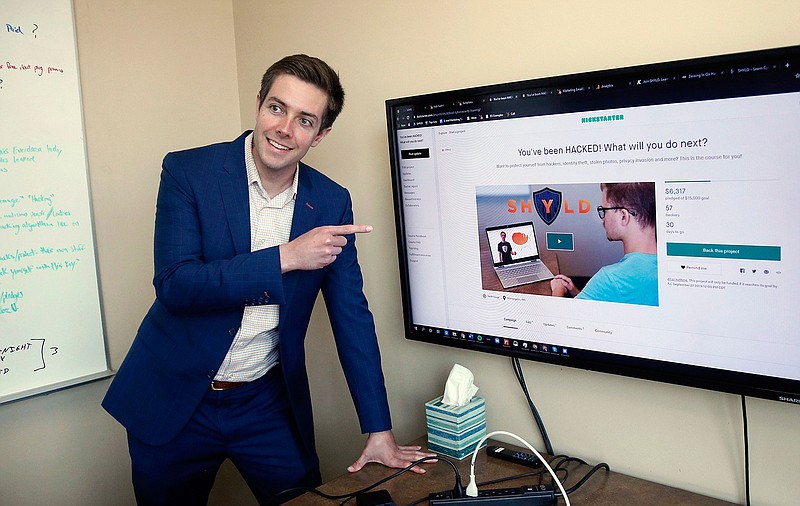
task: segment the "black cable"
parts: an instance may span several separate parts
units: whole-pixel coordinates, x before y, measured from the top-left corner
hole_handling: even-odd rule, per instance
[[[512,364],[515,374],[528,403],[533,416],[538,426],[545,445],[546,450],[548,454],[553,455],[554,452],[545,427],[537,409],[534,404],[527,388],[521,365],[517,357],[512,357]]]
[[[741,395],[742,412],[743,420],[744,456],[745,481],[746,505],[750,506],[750,488],[749,455],[748,429],[747,420],[746,399],[744,395]]]
[[[391,480],[424,462],[432,460],[439,460],[447,462],[450,465],[454,472],[456,477],[456,486],[460,486],[461,482],[460,475],[456,467],[452,462],[445,458],[439,456],[435,457],[425,457],[414,462],[408,466],[370,485],[352,493],[347,496],[340,496],[339,498],[348,497],[341,505],[360,494],[369,491],[378,486]]]
[[[437,457],[429,457],[421,460],[420,462],[425,460],[434,459],[442,460],[450,465],[453,470],[455,478],[455,485],[453,491],[453,498],[462,498],[465,494],[465,487],[463,487],[460,474],[457,468],[453,462],[446,458],[439,456]],[[408,505],[409,506],[415,506],[428,500],[430,496],[426,496]]]
[[[415,506],[429,500],[429,496],[426,496],[422,498],[406,506]]]
[[[478,483],[477,486],[480,487],[533,476],[549,476],[549,472],[545,471],[537,471],[515,475]],[[586,483],[598,470],[603,469],[610,471],[610,467],[605,463],[599,463],[591,469],[573,486],[564,490],[568,495],[574,492]],[[555,473],[564,472],[564,478],[558,478],[563,482],[569,475],[569,471],[564,467],[559,467],[570,461],[580,463],[584,465],[589,465],[580,459],[574,458],[568,458],[558,464],[558,466],[552,466]],[[555,496],[561,496],[561,492],[556,492]]]
[[[483,482],[476,483],[476,487],[482,487],[495,484],[513,480],[525,478],[535,476],[542,477],[546,475],[550,476],[548,471],[544,470],[545,471],[536,471],[500,478]],[[561,469],[553,471],[557,473],[560,471],[564,471],[567,475],[567,471],[564,469]]]
[[[522,368],[518,358],[512,356],[512,366],[518,381],[528,403],[534,418],[539,428],[548,454],[554,455],[554,452],[542,420],[533,402],[526,385]],[[580,458],[570,457],[566,455],[558,455],[553,457],[550,463],[555,473],[562,472],[565,474],[564,481],[569,476],[569,472],[564,465],[570,462],[575,462],[584,465],[589,465]],[[605,469],[610,472],[610,467],[606,463],[602,463],[595,466],[590,470],[573,486],[565,491],[568,495],[579,488],[595,473],[601,469]],[[489,483],[497,483],[506,479],[500,479]],[[749,476],[748,478],[748,504],[749,505]],[[745,440],[745,450],[747,453],[747,443]],[[558,460],[558,464],[552,465],[552,464]],[[746,420],[745,422],[745,433],[746,431]],[[536,474],[534,473],[527,473],[530,475]],[[559,496],[562,494],[558,493],[555,495]]]
[[[310,487],[297,487],[284,490],[278,493],[275,498],[279,497],[285,494],[289,494],[297,492],[312,493],[329,500],[333,500],[344,499],[343,504],[354,498],[359,494],[369,491],[378,486],[399,476],[426,461],[435,460],[447,462],[453,470],[456,476],[456,487],[461,487],[461,479],[455,464],[449,460],[440,456],[426,457],[413,462],[408,466],[368,486],[356,491],[347,494],[337,495],[330,495]]]
[[[563,471],[564,475],[561,479],[562,483],[563,483],[569,478],[570,472],[567,468],[566,464],[571,461],[580,463],[587,464],[580,459],[576,458],[572,458],[565,455],[560,455],[552,458],[549,463],[550,463],[552,469],[556,472]]]
[[[566,464],[570,462],[575,462],[584,465],[590,465],[582,459],[576,457],[572,457],[565,455],[557,455],[559,456],[554,456],[550,463],[554,469]],[[557,464],[552,464],[558,459],[560,459]]]
[[[595,466],[582,478],[576,484],[569,488],[565,490],[568,495],[572,493],[583,485],[594,473],[600,469],[605,469],[610,472],[610,467],[606,463],[602,463]],[[556,495],[560,495],[558,492]]]

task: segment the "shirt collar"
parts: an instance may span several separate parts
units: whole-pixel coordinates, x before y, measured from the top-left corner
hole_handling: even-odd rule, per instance
[[[261,182],[255,163],[252,150],[253,138],[253,131],[246,138],[244,144],[244,157],[248,182],[248,187],[255,184],[259,191],[265,198],[269,199],[268,195]],[[296,197],[298,188],[299,170],[299,163],[297,168],[295,169],[292,185],[279,195],[286,195],[286,201]]]

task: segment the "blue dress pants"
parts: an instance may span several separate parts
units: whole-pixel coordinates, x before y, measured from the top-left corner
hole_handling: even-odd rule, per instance
[[[176,438],[164,445],[153,446],[145,444],[129,435],[128,439],[132,465],[132,477],[137,503],[141,505],[206,505],[219,468],[225,459],[230,459],[239,471],[261,505],[279,504],[300,493],[279,494],[283,491],[295,487],[317,487],[321,482],[318,457],[305,450],[296,430],[279,366],[276,366],[264,376],[246,385],[223,391],[209,390],[186,426]]]

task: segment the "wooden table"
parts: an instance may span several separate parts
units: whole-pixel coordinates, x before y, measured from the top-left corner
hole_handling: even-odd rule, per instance
[[[618,473],[598,470],[583,486],[568,495],[572,505],[610,506],[633,505],[662,506],[718,506],[735,504]],[[423,465],[427,472],[423,475],[407,472],[373,489],[387,489],[397,506],[409,505],[427,497],[430,493],[449,490],[455,486],[454,470],[444,462]],[[375,464],[369,464],[358,473],[343,475],[320,486],[319,490],[330,495],[348,494],[365,488],[397,471]],[[486,456],[486,452],[482,449],[476,460],[476,479],[478,483],[535,471],[531,468]],[[575,463],[568,463],[569,476],[561,482],[567,490],[579,481],[591,467]],[[328,505],[339,504],[342,500],[335,501],[308,493],[287,503],[291,505]],[[533,476],[486,486],[481,488],[509,488],[524,485],[539,485],[540,477]],[[460,461],[450,459],[458,469],[465,487],[469,481],[470,456]],[[488,443],[501,445],[530,453],[527,449],[492,441]],[[423,437],[409,444],[425,446],[427,438]],[[551,483],[547,469],[541,468],[546,475],[542,483]],[[564,500],[559,498],[558,504],[564,505]],[[346,504],[355,506],[354,499]],[[426,500],[419,504],[427,504]]]

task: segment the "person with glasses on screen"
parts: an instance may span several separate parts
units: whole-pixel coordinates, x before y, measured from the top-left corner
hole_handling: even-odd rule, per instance
[[[221,463],[230,458],[261,504],[277,504],[303,492],[281,493],[293,487],[316,487],[321,481],[314,431],[304,341],[318,293],[324,296],[338,354],[363,433],[369,433],[362,454],[347,470],[357,472],[369,461],[400,468],[431,454],[421,452],[418,446],[397,446],[393,435],[374,322],[366,300],[354,242],[356,233],[368,233],[372,227],[354,224],[350,192],[300,160],[327,135],[345,100],[338,74],[320,59],[298,54],[276,62],[264,74],[256,101],[255,128],[232,141],[171,153],[164,158],[156,210],[154,260],[156,297],[102,404],[127,429],[134,490],[138,504],[206,504]]]
[[[658,306],[657,255],[657,245],[655,223],[655,184],[651,182],[634,182],[630,183],[601,183],[602,199],[597,210],[609,241],[622,241],[624,254],[618,263],[602,267],[580,291],[568,276],[559,273],[551,281],[551,288],[554,296],[569,296],[582,299]]]

